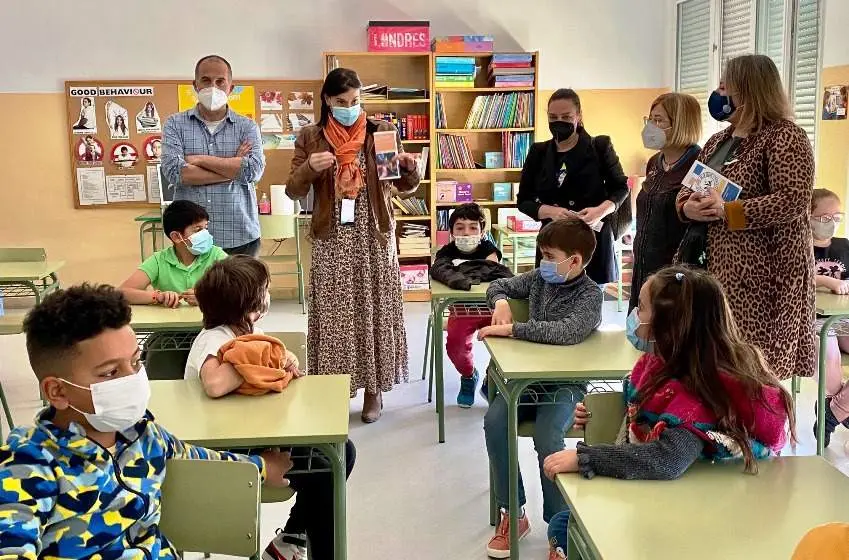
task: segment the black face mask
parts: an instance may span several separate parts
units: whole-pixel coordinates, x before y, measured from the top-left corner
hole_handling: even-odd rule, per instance
[[[575,131],[575,126],[572,122],[562,121],[551,121],[549,124],[549,128],[555,141],[559,143],[569,139]]]

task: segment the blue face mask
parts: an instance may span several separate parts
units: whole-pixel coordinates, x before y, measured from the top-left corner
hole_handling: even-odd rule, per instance
[[[188,239],[191,244],[186,243],[187,248],[191,254],[198,256],[205,254],[210,251],[213,245],[213,238],[207,229],[203,229],[191,235]]]
[[[559,265],[569,259],[564,259],[563,261],[557,262],[546,260],[541,260],[539,268],[541,277],[546,283],[555,284],[561,284],[566,282],[570,270],[564,276],[557,271]]]
[[[732,115],[736,108],[730,96],[722,95],[716,91],[713,91],[708,100],[708,108],[711,115],[714,119],[721,122],[726,120]]]
[[[640,322],[638,314],[638,309],[634,308],[628,316],[626,320],[626,337],[637,350],[643,352],[652,352],[653,348],[653,341],[648,340],[638,336],[636,332],[641,325],[648,324]]]
[[[354,124],[360,116],[361,110],[361,106],[358,104],[350,107],[339,107],[335,106],[331,107],[331,111],[332,115],[338,122],[344,126],[350,126]]]

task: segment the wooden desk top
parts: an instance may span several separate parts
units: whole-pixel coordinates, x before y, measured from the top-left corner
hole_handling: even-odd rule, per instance
[[[161,211],[156,211],[154,212],[149,212],[135,217],[134,221],[138,222],[153,223],[161,223],[162,219]]]
[[[829,316],[836,315],[849,315],[849,296],[841,296],[828,292],[816,291],[816,312],[821,315]]]
[[[178,307],[173,309],[157,305],[131,305],[132,311],[131,325],[134,329],[143,331],[148,330],[175,330],[179,329],[198,330],[202,329],[202,315],[198,307],[182,304]]]
[[[790,558],[798,542],[807,531],[821,524],[834,521],[849,522],[849,479],[822,458],[810,456],[781,458],[759,462],[760,473],[755,476],[742,473],[742,463],[718,464],[697,463],[677,481],[625,481],[603,477],[587,480],[576,474],[557,475],[557,484],[586,531],[590,546],[604,559],[627,560],[708,560],[721,559],[772,560]]]
[[[431,295],[432,299],[470,300],[468,301],[486,300],[486,292],[489,286],[489,282],[471,286],[471,291],[458,290],[452,289],[445,285],[431,278],[430,280],[431,290]]]
[[[0,281],[8,282],[37,281],[47,277],[56,272],[64,266],[65,261],[34,261],[32,262],[0,262]]]
[[[526,232],[516,231],[512,230],[506,225],[497,224],[492,226],[493,230],[497,231],[506,236],[514,238],[523,238],[536,237],[539,235],[539,231]]]
[[[349,425],[350,375],[314,375],[296,379],[283,392],[259,396],[230,395],[217,399],[207,398],[199,380],[151,381],[152,394],[149,407],[157,422],[181,440],[215,449],[304,445],[322,443],[339,443],[347,440]]]
[[[505,379],[544,379],[548,378],[560,380],[577,379],[615,379],[623,377],[630,372],[633,366],[642,354],[629,343],[620,327],[615,330],[596,330],[581,345],[563,346],[540,344],[509,338],[489,337],[484,340],[492,358],[497,364]]]

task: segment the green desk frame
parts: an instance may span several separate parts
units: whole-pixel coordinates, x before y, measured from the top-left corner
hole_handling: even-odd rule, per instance
[[[41,261],[39,262],[0,262],[0,292],[3,298],[19,298],[34,297],[36,306],[40,303],[44,296],[59,288],[58,270],[64,266],[64,261]]]

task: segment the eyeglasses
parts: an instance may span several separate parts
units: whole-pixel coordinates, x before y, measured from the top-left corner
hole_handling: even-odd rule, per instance
[[[826,214],[819,216],[812,216],[811,219],[822,223],[834,222],[835,223],[840,223],[844,221],[845,214],[841,212],[831,214]]]
[[[669,128],[668,123],[659,118],[653,118],[648,116],[644,116],[643,119],[644,126],[650,122],[663,129]]]

